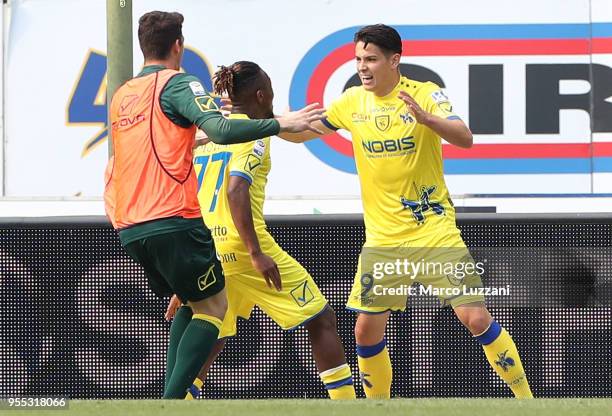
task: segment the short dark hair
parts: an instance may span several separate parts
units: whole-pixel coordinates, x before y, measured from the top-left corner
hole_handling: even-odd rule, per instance
[[[221,95],[226,92],[230,99],[239,101],[258,89],[261,88],[261,83],[263,72],[261,68],[256,63],[248,61],[239,61],[227,67],[222,65],[213,77],[214,83],[214,93]]]
[[[182,14],[175,12],[152,11],[145,14],[139,19],[138,37],[141,49],[145,59],[164,59],[169,56],[172,46],[178,38],[182,44],[183,39],[182,32],[182,25],[184,18]]]
[[[360,41],[365,43],[364,47],[371,43],[377,46],[385,52],[390,53],[402,53],[402,41],[398,32],[392,27],[382,24],[376,24],[363,27],[354,35],[354,44]]]

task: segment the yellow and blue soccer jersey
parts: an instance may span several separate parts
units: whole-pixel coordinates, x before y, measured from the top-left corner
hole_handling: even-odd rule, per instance
[[[398,98],[399,91],[403,90],[410,94],[425,111],[446,119],[460,118],[453,113],[451,103],[443,91],[432,82],[423,83],[402,77],[391,93],[384,97],[379,97],[360,86],[347,89],[328,109],[325,124],[332,129],[345,129],[351,133],[356,165],[360,181],[366,229],[366,245],[386,245],[421,237],[437,229],[442,225],[455,227],[454,209],[444,179],[440,137],[432,130],[416,121],[403,101]]]
[[[256,304],[283,329],[290,329],[298,326],[320,313],[327,306],[327,301],[308,272],[279,246],[267,231],[263,215],[263,206],[268,173],[271,169],[270,138],[242,144],[220,145],[209,143],[196,149],[194,153],[194,165],[199,185],[198,196],[205,224],[210,228],[226,279],[228,306],[219,337],[236,335],[238,317],[248,319],[253,308]],[[234,224],[227,196],[228,182],[233,175],[243,178],[251,184],[249,189],[252,214],[255,229],[262,251],[273,259],[277,265],[282,279],[282,291],[268,288],[263,277],[253,267],[248,253]],[[230,118],[248,118],[244,115],[232,114]]]
[[[198,181],[198,197],[204,221],[212,233],[217,251],[226,275],[239,273],[252,269],[250,258],[246,249],[233,222],[227,196],[227,187],[231,176],[240,176],[250,183],[251,208],[254,226],[263,252],[276,244],[267,231],[263,213],[267,176],[271,168],[270,148],[270,137],[251,142],[227,145],[219,145],[211,142],[194,150],[194,166]],[[242,114],[232,114],[230,118],[249,118]]]

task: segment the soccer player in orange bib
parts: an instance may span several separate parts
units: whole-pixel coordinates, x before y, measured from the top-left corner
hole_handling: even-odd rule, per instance
[[[321,118],[322,110],[313,105],[275,120],[227,120],[222,116],[210,95],[195,76],[179,72],[183,53],[182,14],[155,11],[145,14],[139,20],[138,37],[145,61],[143,71],[117,89],[110,105],[110,117],[114,155],[107,166],[105,195],[106,211],[127,253],[145,269],[150,288],[160,297],[176,293],[188,304],[177,313],[171,327],[167,361],[164,398],[183,399],[216,340],[227,306],[224,277],[220,262],[216,258],[212,235],[204,225],[197,198],[197,179],[193,169],[193,148],[196,130],[200,128],[219,143],[239,143],[267,137],[283,131],[297,132],[312,128],[310,122]]]

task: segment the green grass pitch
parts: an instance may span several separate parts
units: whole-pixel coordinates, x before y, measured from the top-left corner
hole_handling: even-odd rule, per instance
[[[210,400],[204,401],[120,400],[92,401],[76,400],[70,401],[68,409],[48,411],[38,410],[23,410],[13,413],[17,415],[36,415],[47,414],[52,416],[69,415],[104,416],[117,416],[128,415],[132,416],[209,415],[230,415],[267,416],[271,415],[292,416],[340,416],[344,415],[401,416],[441,415],[446,416],[561,416],[572,415],[587,416],[612,415],[612,399],[540,399],[530,400],[498,399],[395,399],[388,401],[372,401],[363,399],[349,402],[333,402],[329,400],[265,400]]]

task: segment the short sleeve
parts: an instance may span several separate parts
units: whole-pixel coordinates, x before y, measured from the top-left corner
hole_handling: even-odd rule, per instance
[[[351,118],[350,119],[352,102],[352,88],[346,90],[343,94],[331,103],[326,112],[326,118],[322,121],[327,127],[334,130],[340,129],[350,130]]]
[[[229,175],[241,177],[246,180],[251,184],[269,152],[270,138],[266,138],[250,142],[236,145],[232,145],[232,155],[229,166]]]
[[[461,119],[453,111],[453,107],[451,102],[444,90],[435,84],[431,82],[427,84],[428,88],[425,99],[426,103],[425,107],[426,111],[430,113],[445,119]]]

